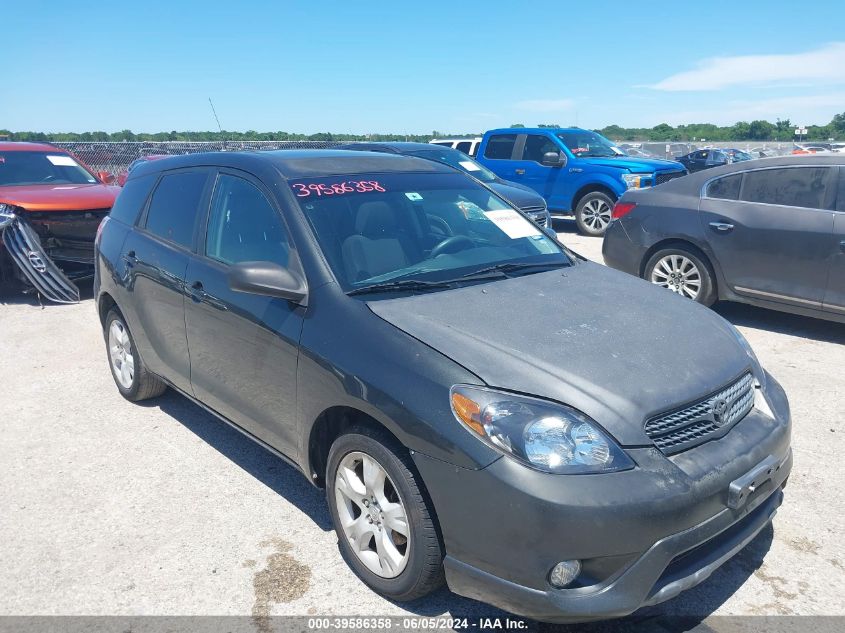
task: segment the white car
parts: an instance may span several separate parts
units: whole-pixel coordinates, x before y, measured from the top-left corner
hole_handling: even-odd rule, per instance
[[[476,137],[474,138],[444,139],[433,139],[428,143],[440,145],[456,149],[472,157],[476,156],[478,147],[482,139],[481,137]]]

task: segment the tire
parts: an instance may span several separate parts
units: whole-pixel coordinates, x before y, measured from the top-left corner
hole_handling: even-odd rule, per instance
[[[613,198],[601,191],[594,191],[586,194],[577,202],[575,213],[575,218],[578,229],[581,234],[596,237],[603,236],[611,220],[611,214],[615,202]]]
[[[115,383],[122,396],[128,400],[135,402],[157,397],[167,389],[167,385],[157,376],[148,371],[137,351],[134,340],[122,315],[116,308],[111,308],[105,319],[104,334],[108,363]]]
[[[444,551],[435,518],[420,479],[406,449],[385,431],[357,425],[336,439],[329,452],[326,476],[326,494],[342,557],[358,577],[373,590],[391,600],[411,601],[431,593],[444,583],[443,559]],[[364,482],[364,467],[368,468],[368,474],[377,473],[373,464],[383,470],[384,478],[374,477],[369,482],[381,482],[381,492],[378,484],[368,487]],[[408,531],[406,536],[390,528],[403,526]],[[366,459],[373,460],[365,466]]]
[[[691,248],[678,246],[659,250],[651,256],[644,269],[644,279],[707,306],[713,305],[717,298],[715,284],[712,269],[704,256]]]

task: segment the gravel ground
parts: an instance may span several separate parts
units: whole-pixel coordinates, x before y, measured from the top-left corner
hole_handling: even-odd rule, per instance
[[[99,326],[89,294],[80,305],[38,307],[31,300],[7,294],[0,297],[0,438],[0,615],[135,615],[450,615],[473,617],[503,615],[482,604],[441,591],[412,605],[396,605],[374,594],[355,578],[340,558],[323,495],[294,470],[173,392],[140,407],[121,399],[108,372]],[[733,304],[717,306],[717,310],[742,330],[766,366],[788,392],[793,410],[795,465],[784,504],[773,525],[704,584],[640,615],[681,614],[703,617],[713,614],[750,615],[814,614],[845,615],[845,554],[842,546],[845,473],[840,460],[845,450],[845,326]],[[601,262],[600,240],[576,235],[571,222],[558,222],[561,239],[583,255]]]

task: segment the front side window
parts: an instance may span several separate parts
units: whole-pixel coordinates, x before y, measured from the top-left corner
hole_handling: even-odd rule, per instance
[[[70,155],[57,152],[41,152],[14,151],[10,152],[0,152],[0,186],[75,184],[97,184],[96,178],[83,167]]]
[[[742,180],[742,174],[735,174],[727,176],[711,181],[706,188],[705,196],[711,198],[731,200],[736,200],[739,196],[740,187]]]
[[[223,263],[232,264],[248,261],[267,261],[276,263],[284,267],[288,266],[289,243],[280,215],[257,187],[245,179],[228,174],[221,174],[217,180],[212,201],[206,236],[206,255]]]
[[[203,171],[187,171],[166,174],[161,178],[150,200],[145,226],[146,230],[162,238],[186,248],[192,247],[194,230],[201,200],[207,179],[207,173]]]
[[[827,167],[796,167],[792,168],[769,169],[747,172],[744,177],[741,195],[743,201],[789,206],[823,209],[825,204],[828,183],[831,178],[832,169]]]
[[[344,291],[360,290],[367,286],[395,281],[463,283],[458,279],[500,264],[512,265],[525,273],[542,271],[552,267],[569,265],[571,261],[563,249],[539,230],[535,225],[482,185],[457,172],[452,173],[374,174],[292,180],[289,184],[323,252]]]
[[[484,154],[485,158],[492,159],[498,159],[507,160],[511,159],[516,139],[516,134],[502,134],[490,136]]]
[[[529,134],[526,139],[522,155],[522,160],[533,161],[541,164],[545,153],[552,152],[558,153],[560,150],[553,140],[544,135]]]
[[[443,163],[448,165],[454,168],[468,173],[479,180],[486,183],[495,182],[497,178],[495,174],[468,156],[458,150],[449,148],[448,149],[428,148],[426,149],[407,152],[407,155],[418,157]]]

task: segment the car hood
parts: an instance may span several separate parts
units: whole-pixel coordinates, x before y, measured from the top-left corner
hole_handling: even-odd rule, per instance
[[[520,208],[543,207],[545,203],[544,199],[534,190],[519,184],[503,180],[499,180],[488,184],[494,191]]]
[[[636,173],[642,173],[656,171],[674,171],[683,170],[684,166],[676,161],[660,159],[637,158],[631,157],[619,157],[617,158],[584,158],[578,159],[585,163],[592,165],[622,169],[627,169]]]
[[[642,429],[645,420],[655,414],[674,408],[714,392],[751,368],[751,361],[728,322],[707,308],[639,279],[588,261],[563,269],[428,294],[369,302],[370,309],[378,316],[460,364],[489,386],[537,396],[569,405],[588,414],[625,446],[652,444]]]
[[[121,190],[120,187],[98,184],[56,184],[49,185],[0,186],[0,202],[21,207],[28,211],[79,211],[111,208],[118,194]]]

